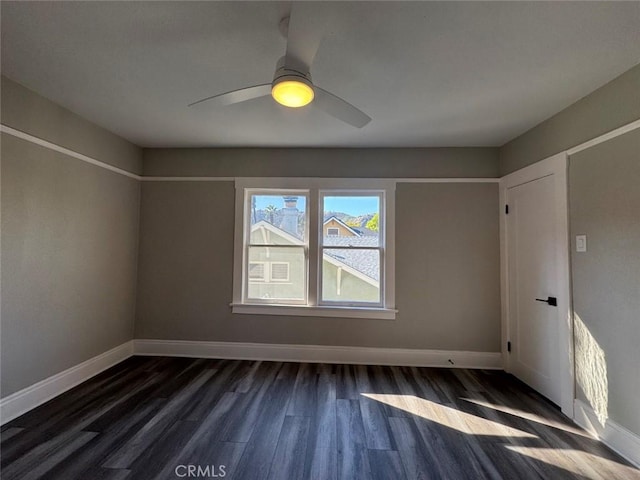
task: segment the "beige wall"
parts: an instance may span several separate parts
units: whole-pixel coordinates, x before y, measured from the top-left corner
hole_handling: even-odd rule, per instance
[[[233,258],[234,182],[144,182],[142,188],[138,299],[135,338],[361,346],[499,352],[500,330],[498,212],[498,184],[400,184],[397,189],[396,268],[396,290],[398,317],[396,321],[382,320],[264,316],[231,314]]]
[[[428,177],[496,177],[498,173],[498,148],[351,148],[302,149],[290,148],[215,148],[207,149],[195,148],[191,149],[146,149],[142,152],[144,157],[143,170],[145,176],[207,176],[230,177],[238,176],[255,177],[324,177],[328,178],[353,177],[369,178]]]
[[[136,174],[142,173],[142,151],[139,147],[96,125],[4,76],[1,77],[2,109],[1,119],[2,124],[32,135]]]
[[[572,248],[573,299],[575,312],[577,397],[591,405],[604,418],[609,418],[636,434],[640,435],[640,338],[640,129],[586,150],[570,157],[570,225],[573,243],[577,234],[587,234],[587,253],[578,253]]]
[[[559,113],[506,144],[500,148],[500,176],[505,175],[530,164],[585,142],[640,118],[640,64],[633,68]]]
[[[4,397],[132,339],[135,308],[139,198],[139,182],[135,180],[3,133],[1,137],[1,365],[1,393]],[[2,78],[2,123],[117,166],[135,171],[140,165],[139,149],[12,82]]]

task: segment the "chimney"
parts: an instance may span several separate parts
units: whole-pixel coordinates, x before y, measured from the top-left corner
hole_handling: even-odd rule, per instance
[[[287,196],[283,198],[285,206],[282,210],[282,219],[280,227],[283,230],[299,238],[298,229],[298,225],[299,211],[297,207],[298,196]]]

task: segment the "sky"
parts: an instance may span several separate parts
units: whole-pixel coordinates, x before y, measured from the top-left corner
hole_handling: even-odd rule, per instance
[[[379,212],[379,197],[367,197],[363,196],[345,197],[333,196],[335,197],[324,197],[324,211],[342,212],[354,216],[359,216],[365,214],[371,214]]]
[[[324,197],[324,207],[325,211],[329,211],[346,213],[353,216],[358,216],[366,214],[372,214],[379,211],[379,197],[351,196],[352,197],[341,196],[332,196],[330,197]],[[256,195],[256,210],[262,210],[269,205],[273,205],[278,209],[284,208],[284,204],[282,196],[272,195]],[[299,210],[304,210],[305,206],[305,198],[300,196],[297,205]]]

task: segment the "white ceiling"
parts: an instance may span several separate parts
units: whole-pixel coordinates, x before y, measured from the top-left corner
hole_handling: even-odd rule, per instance
[[[314,82],[359,107],[374,119],[359,131],[313,108],[285,109],[267,97],[227,107],[200,106],[188,108],[187,104],[206,96],[272,80],[276,60],[284,54],[285,42],[276,27],[288,4],[277,2],[2,2],[2,73],[79,114],[141,146],[382,146],[401,147],[434,146],[498,146],[517,136],[640,62],[640,2],[326,2],[319,5],[293,4],[294,12],[314,7],[314,18],[325,33],[312,69]]]

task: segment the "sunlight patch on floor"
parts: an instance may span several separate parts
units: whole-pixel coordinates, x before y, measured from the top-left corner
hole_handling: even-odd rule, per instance
[[[488,408],[515,416],[550,427],[562,430],[572,434],[578,435],[589,438],[592,438],[592,436],[578,427],[574,427],[554,420],[543,417],[533,413],[502,405],[498,405],[485,401],[463,397],[462,400],[475,404],[482,407]]]
[[[640,472],[636,469],[596,455],[579,450],[571,449],[540,448],[526,447],[511,445],[504,445],[509,450],[542,462],[562,468],[585,478],[607,480],[629,478],[639,478]]]
[[[466,434],[475,435],[500,436],[534,438],[539,438],[527,432],[514,428],[437,403],[411,395],[361,393],[362,396],[385,404]]]

